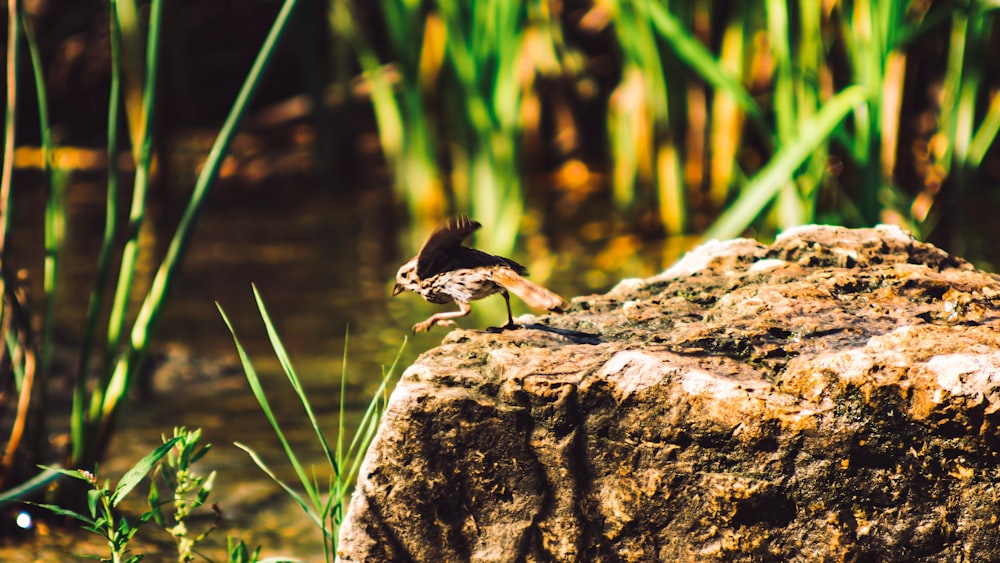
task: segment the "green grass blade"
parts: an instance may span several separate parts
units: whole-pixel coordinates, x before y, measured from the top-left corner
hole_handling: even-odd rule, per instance
[[[793,176],[795,172],[829,136],[854,107],[864,103],[870,94],[863,86],[855,85],[846,88],[831,99],[816,114],[801,122],[797,137],[791,139],[745,187],[735,202],[727,209],[704,235],[705,239],[724,239],[738,236],[751,223],[778,192]]]
[[[98,319],[103,307],[105,290],[110,275],[111,261],[117,231],[118,195],[119,181],[118,152],[119,148],[118,137],[121,86],[120,73],[121,38],[117,20],[112,11],[109,20],[109,39],[111,51],[111,73],[108,108],[107,145],[108,161],[104,232],[98,258],[94,285],[89,299],[80,352],[76,381],[74,387],[71,415],[72,459],[82,459],[85,440],[83,436],[86,419],[84,403],[89,379],[90,363],[97,334]]]
[[[953,143],[956,162],[963,169],[959,181],[967,180],[967,173],[971,168],[970,149],[975,138],[975,118],[977,107],[983,105],[980,96],[980,87],[983,77],[983,70],[979,61],[987,55],[984,48],[988,34],[986,24],[992,23],[993,18],[982,13],[977,3],[973,3],[964,39],[967,55],[963,69],[958,92]],[[956,186],[960,192],[968,191],[971,186],[961,184]]]
[[[401,358],[405,340],[398,353],[388,375],[383,374],[383,380],[362,418],[345,455],[344,453],[346,380],[347,374],[347,337],[342,367],[336,455],[332,452],[284,346],[278,334],[258,288],[253,286],[253,295],[272,347],[284,372],[301,403],[333,470],[328,476],[329,486],[324,497],[320,496],[319,478],[314,474],[308,477],[302,464],[292,449],[274,415],[255,369],[240,341],[230,320],[221,306],[217,305],[221,316],[232,336],[251,390],[277,437],[305,492],[300,494],[276,475],[251,448],[239,443],[234,444],[248,453],[255,464],[287,493],[322,531],[324,540],[324,553],[328,556],[336,551],[337,534],[343,513],[343,499],[360,469],[361,457],[377,431],[387,386],[391,380]],[[346,465],[351,467],[346,475],[341,469]]]
[[[342,457],[344,441],[345,427],[346,384],[347,378],[347,359],[349,339],[349,325],[345,331],[340,387],[340,394],[338,418],[338,428],[335,459],[331,462],[335,470],[335,480],[339,482],[342,477],[340,473],[340,462],[343,458]]]
[[[195,185],[194,191],[161,265],[140,311],[132,335],[132,346],[136,348],[144,346],[148,336],[147,331],[162,309],[163,299],[169,287],[172,276],[189,241],[195,222],[208,193],[218,175],[225,155],[236,133],[238,125],[256,91],[276,49],[279,40],[286,30],[298,0],[285,0],[279,13],[218,135]]]
[[[961,92],[961,86],[963,79],[963,68],[965,67],[966,39],[969,24],[967,14],[962,10],[951,11],[952,17],[946,68],[941,89],[941,107],[939,119],[941,130],[949,141],[954,139],[957,119],[956,115],[959,107],[958,98]],[[953,146],[950,142],[943,154],[939,155],[939,163],[945,167],[945,174],[951,171]]]
[[[102,411],[104,419],[110,419],[130,387],[132,377],[144,353],[151,332],[162,310],[166,296],[188,244],[198,217],[209,192],[220,171],[223,159],[236,133],[237,128],[275,52],[279,40],[287,29],[298,0],[285,0],[262,46],[212,147],[196,183],[194,190],[136,318],[131,333],[128,353],[122,355],[116,363]]]
[[[773,105],[776,122],[776,127],[780,146],[796,135],[797,115],[798,104],[795,103],[793,86],[796,84],[792,74],[792,66],[788,16],[786,3],[780,0],[768,0],[766,4],[767,26],[771,53],[775,60],[774,95],[774,101]]]
[[[286,492],[302,509],[313,523],[320,528],[324,528],[323,522],[313,511],[301,496],[291,487],[279,478],[256,453],[253,449],[241,443],[235,442],[234,445],[247,453],[258,467]]]
[[[265,326],[270,343],[288,380],[299,399],[310,423],[335,474],[339,474],[339,468],[331,449],[314,413],[306,393],[275,328],[257,287],[253,284],[252,289],[257,307]],[[299,478],[305,480],[304,471]],[[306,487],[311,492],[317,489]],[[319,499],[316,495],[311,493],[314,499]]]
[[[287,457],[309,497],[315,504],[319,506],[319,494],[312,486],[309,478],[276,419],[261,385],[260,379],[237,335],[233,326],[221,306],[217,302],[217,306],[223,319],[233,338],[249,385],[264,414],[275,433]]]
[[[371,86],[371,99],[379,132],[380,145],[387,157],[392,158],[402,150],[403,142],[403,124],[399,106],[395,98],[392,88],[373,48],[356,26],[356,21],[347,2],[332,2],[328,17],[331,29],[342,37],[354,53],[365,78]],[[389,18],[390,10],[386,10],[385,20],[390,23],[396,22],[395,18]]]
[[[140,110],[135,114],[139,120],[132,126],[137,136],[133,138],[136,155],[136,165],[129,221],[130,235],[124,249],[109,324],[107,347],[112,354],[117,350],[124,331],[127,305],[129,300],[139,248],[139,236],[146,206],[146,198],[151,171],[153,140],[153,122],[157,90],[157,78],[162,9],[162,0],[154,0],[150,5],[149,28],[144,51],[146,55],[145,74],[142,84]],[[129,0],[119,2],[119,12],[127,21],[135,15],[131,13],[134,7]],[[137,71],[133,76],[139,76]],[[129,37],[133,40],[138,37]]]
[[[712,101],[709,136],[706,143],[711,149],[710,179],[708,192],[712,206],[719,209],[728,198],[730,191],[736,182],[738,154],[743,137],[743,126],[745,122],[745,112],[741,110],[731,96],[713,96]],[[746,17],[732,16],[723,33],[720,48],[720,64],[731,72],[735,79],[742,79],[744,71],[744,60],[748,47],[746,38],[754,32]],[[748,13],[748,8],[744,6],[743,13]]]
[[[387,401],[385,394],[391,381],[395,374],[407,343],[405,337],[395,358],[388,371],[383,376],[382,381],[368,405],[363,415],[346,454],[346,458],[339,458],[342,467],[344,460],[351,460],[349,468],[340,481],[348,487],[352,485],[358,472],[363,459],[363,455],[374,436],[380,422],[383,406]]]
[[[733,77],[702,43],[685,30],[681,22],[671,15],[663,3],[654,0],[638,4],[647,9],[655,29],[672,47],[681,61],[718,91],[723,92],[732,97],[737,103],[760,127],[760,131],[769,131],[770,127],[766,124],[760,107],[753,99],[739,80]]]
[[[138,163],[142,144],[142,131],[145,126],[142,104],[143,96],[142,83],[143,69],[144,37],[137,0],[110,0],[112,16],[117,21],[121,35],[122,47],[121,65],[126,79],[124,83],[125,89],[124,104],[131,144],[133,160]]]
[[[64,239],[65,227],[65,176],[57,177],[53,169],[53,145],[49,117],[49,108],[42,60],[33,29],[27,22],[21,21],[27,42],[32,69],[38,107],[39,127],[41,140],[43,173],[48,186],[44,220],[44,248],[43,285],[44,297],[41,351],[39,372],[43,381],[47,378],[51,362],[51,352],[56,304],[56,283],[59,265],[59,253]]]
[[[138,135],[132,140],[139,144],[136,162],[136,171],[133,181],[132,199],[129,214],[129,235],[121,254],[121,260],[108,323],[106,349],[109,356],[118,352],[124,334],[127,312],[140,246],[140,233],[145,217],[146,202],[151,171],[153,139],[152,121],[155,109],[160,29],[163,0],[155,0],[150,4],[149,27],[145,48],[146,58],[146,73],[142,84],[141,111],[137,118],[139,127],[132,130]],[[96,386],[91,396],[89,419],[95,421],[108,417],[109,411],[101,412],[107,396],[124,393],[127,389],[115,389],[110,387],[112,375],[107,373]],[[121,398],[112,396],[112,400],[116,402]]]
[[[33,495],[49,486],[57,479],[61,476],[70,473],[66,470],[58,467],[50,467],[40,466],[42,472],[37,474],[31,478],[11,488],[0,492],[0,507],[10,502]],[[79,474],[71,475],[75,478],[79,478]]]
[[[18,12],[20,3],[8,1],[5,86],[5,111],[2,173],[0,173],[0,258],[6,259],[6,241],[10,220],[9,199],[13,177],[18,93],[17,78],[20,56],[20,27],[21,19]],[[0,311],[3,310],[5,300],[0,300]]]
[[[1000,94],[994,94],[986,114],[978,129],[968,147],[968,161],[970,166],[977,169],[981,164],[988,150],[997,139],[998,133],[1000,133]]]
[[[122,250],[120,265],[107,327],[106,352],[108,358],[118,356],[112,370],[103,372],[99,381],[94,385],[87,415],[88,424],[94,428],[87,435],[87,444],[73,449],[80,457],[75,459],[75,463],[83,463],[101,455],[107,444],[117,420],[118,407],[130,389],[130,375],[141,360],[145,345],[136,348],[134,341],[121,353],[120,341],[124,338],[127,313],[140,246],[139,238],[145,216],[146,200],[151,172],[154,137],[152,124],[157,90],[156,84],[161,24],[162,0],[152,0],[149,10],[149,26],[145,51],[146,57],[146,74],[142,85],[141,114],[138,121],[132,120],[133,143],[139,142],[129,218],[129,237]]]
[[[370,408],[371,415],[358,426],[352,441],[352,447],[347,454],[349,462],[342,482],[339,483],[339,496],[344,495],[353,486],[360,471],[360,467],[364,460],[364,454],[376,434],[383,413],[380,407]],[[357,448],[353,447],[356,442]]]
[[[20,396],[24,391],[23,387],[26,374],[23,362],[11,362],[10,369],[14,377],[15,389]],[[6,353],[11,357],[15,357],[21,344],[18,340],[18,335],[16,330],[8,330],[4,336],[4,344],[6,347]]]

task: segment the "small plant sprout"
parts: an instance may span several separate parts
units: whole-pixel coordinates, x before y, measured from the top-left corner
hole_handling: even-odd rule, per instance
[[[117,513],[116,508],[168,452],[180,441],[182,437],[174,437],[164,443],[142,459],[121,477],[117,485],[112,489],[108,480],[99,480],[96,465],[94,472],[43,467],[43,469],[52,469],[69,477],[83,481],[89,485],[90,489],[87,493],[87,515],[57,505],[30,503],[49,510],[58,515],[73,518],[84,523],[83,528],[105,538],[108,544],[109,556],[106,560],[115,563],[136,563],[142,559],[142,554],[128,555],[128,544],[140,527],[154,516],[153,510],[142,514],[137,522],[132,522]]]
[[[173,429],[174,446],[157,467],[151,480],[148,501],[155,522],[162,527],[173,537],[178,549],[178,561],[185,562],[195,561],[195,546],[204,539],[216,528],[221,517],[219,510],[213,505],[216,515],[216,523],[196,536],[191,536],[187,522],[193,511],[205,503],[212,489],[216,475],[215,470],[206,476],[200,476],[192,469],[192,465],[203,457],[211,449],[211,444],[200,445],[201,429],[190,431],[183,427]],[[156,474],[171,494],[172,498],[162,499],[157,481]],[[167,515],[163,509],[168,506],[174,507],[172,516]],[[169,441],[164,436],[164,443]]]

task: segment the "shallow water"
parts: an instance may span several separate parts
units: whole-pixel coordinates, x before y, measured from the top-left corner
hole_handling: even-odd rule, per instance
[[[215,444],[198,468],[220,472],[210,502],[219,503],[225,519],[205,544],[205,552],[214,560],[223,559],[226,534],[242,537],[251,546],[264,545],[263,556],[289,556],[311,561],[321,557],[320,535],[297,507],[233,442],[249,444],[285,479],[296,480],[238,367],[233,342],[214,305],[217,301],[231,317],[262,378],[295,451],[323,472],[321,451],[271,351],[252,298],[251,282],[258,286],[324,427],[336,428],[345,335],[349,329],[347,418],[355,420],[406,338],[401,370],[422,351],[437,345],[447,330],[411,337],[408,327],[440,308],[409,294],[389,299],[394,271],[415,250],[405,242],[414,238],[399,220],[387,187],[360,189],[345,193],[337,188],[290,182],[284,185],[254,188],[224,183],[216,188],[202,216],[151,349],[156,361],[149,392],[129,404],[101,474],[114,479],[156,446],[175,425],[204,429],[203,441]],[[594,219],[564,220],[565,231],[529,236],[513,257],[531,268],[535,279],[566,297],[605,290],[622,277],[651,275],[674,259],[675,252],[626,234],[597,213]],[[70,188],[65,265],[61,272],[57,337],[69,351],[79,338],[85,303],[90,290],[103,219],[103,182],[77,180]],[[43,189],[16,192],[12,261],[40,276]],[[0,548],[0,561],[32,553],[38,561],[63,561],[88,553],[101,553],[101,543],[57,530],[28,543]],[[179,193],[153,202],[148,229],[142,235],[144,248],[160,255],[181,210]],[[505,315],[502,298],[475,303],[473,315],[458,322],[465,329],[501,325]],[[136,551],[147,553],[147,560],[173,559],[169,537],[150,528],[137,535]],[[137,502],[127,507],[134,515],[144,510],[143,497],[136,496]],[[72,369],[72,356],[56,360],[56,369]],[[157,262],[148,258],[140,264],[148,278]],[[514,300],[515,316],[529,310]],[[203,525],[212,522],[211,512],[204,510]]]

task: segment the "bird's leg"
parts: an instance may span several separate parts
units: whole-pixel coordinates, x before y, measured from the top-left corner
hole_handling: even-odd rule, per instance
[[[436,324],[444,326],[455,324],[451,319],[467,316],[470,312],[471,308],[469,304],[465,302],[457,302],[461,310],[455,311],[438,313],[419,323],[413,325],[413,332],[416,333],[427,331]]]
[[[508,323],[504,326],[500,328],[504,329],[511,329],[517,327],[513,320],[508,290],[502,288],[500,292],[505,300],[508,316]]]

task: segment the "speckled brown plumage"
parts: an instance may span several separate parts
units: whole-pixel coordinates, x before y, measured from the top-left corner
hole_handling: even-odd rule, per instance
[[[513,260],[464,246],[462,242],[476,230],[481,227],[480,223],[463,216],[448,221],[434,230],[428,237],[417,256],[408,261],[397,272],[393,295],[406,291],[418,293],[427,301],[440,304],[455,302],[460,306],[458,311],[438,313],[412,327],[415,333],[431,329],[435,324],[446,325],[453,324],[453,319],[468,315],[471,310],[469,303],[499,292],[504,298],[507,306],[508,318],[507,326],[513,325],[508,292],[512,292],[532,307],[549,310],[558,310],[563,304],[562,298],[550,291],[525,279],[527,269]]]

